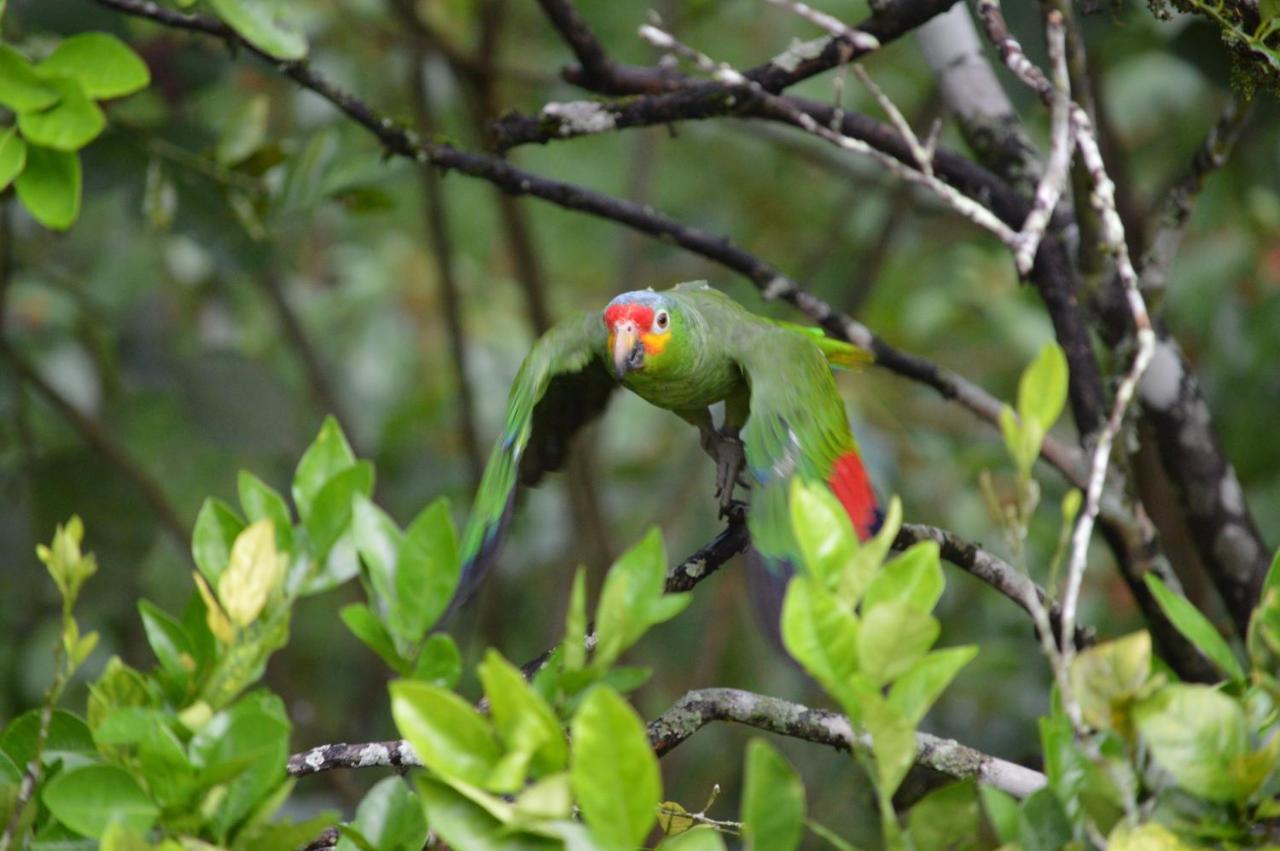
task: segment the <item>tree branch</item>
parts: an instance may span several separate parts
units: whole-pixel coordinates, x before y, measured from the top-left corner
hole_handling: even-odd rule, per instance
[[[649,739],[656,753],[662,757],[712,721],[728,721],[846,751],[856,748],[870,748],[869,735],[855,732],[846,716],[826,710],[816,709],[782,699],[735,689],[712,688],[690,691],[648,726]],[[915,763],[958,779],[971,778],[1022,799],[1047,785],[1047,779],[1038,771],[977,751],[952,740],[917,732]],[[414,768],[424,766],[414,750],[403,739],[381,742],[323,745],[289,757],[288,774],[297,777],[334,769],[376,767]]]

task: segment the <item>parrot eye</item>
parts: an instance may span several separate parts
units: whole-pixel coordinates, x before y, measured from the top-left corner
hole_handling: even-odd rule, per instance
[[[669,324],[669,314],[664,310],[657,313],[655,321],[656,328],[659,330],[665,330]]]

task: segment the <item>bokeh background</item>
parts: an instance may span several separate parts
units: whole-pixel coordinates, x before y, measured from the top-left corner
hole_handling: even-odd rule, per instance
[[[56,407],[0,363],[0,723],[36,703],[49,676],[57,602],[33,548],[72,512],[82,515],[102,568],[87,592],[80,621],[104,634],[87,678],[115,652],[139,666],[151,663],[134,603],[141,596],[176,611],[192,590],[183,536],[206,495],[234,499],[236,470],[249,469],[286,494],[294,465],[326,413],[336,413],[360,455],[377,464],[377,500],[403,523],[437,495],[449,495],[459,523],[469,508],[476,458],[497,434],[508,387],[541,322],[601,306],[619,291],[705,277],[755,310],[795,320],[785,306],[765,305],[750,284],[678,248],[536,201],[503,199],[487,184],[456,174],[431,183],[410,163],[385,158],[372,138],[268,68],[219,45],[127,20],[84,0],[10,0],[3,32],[30,45],[87,29],[115,32],[144,54],[154,77],[150,89],[111,106],[109,131],[84,152],[86,182],[81,220],[64,236],[42,230],[7,196],[0,196],[5,227],[3,335],[103,438],[89,446]],[[1004,398],[1012,398],[1018,373],[1052,333],[1035,294],[1018,284],[1007,252],[974,228],[864,161],[780,128],[727,118],[516,149],[511,158],[530,170],[645,203],[704,229],[730,236],[897,345],[956,370]],[[569,467],[524,498],[492,581],[452,626],[470,661],[489,645],[522,662],[558,640],[573,566],[585,563],[596,589],[610,560],[656,523],[677,560],[717,533],[712,469],[686,424],[633,398],[619,397]],[[1280,538],[1280,127],[1274,98],[1262,94],[1241,146],[1200,200],[1170,283],[1165,315],[1197,368],[1223,440],[1265,536]],[[557,77],[571,56],[530,0],[420,0],[415,11],[438,36],[429,44],[384,0],[295,0],[288,9],[310,36],[315,65],[386,112],[466,148],[484,147],[483,127],[497,113],[586,97]],[[1139,2],[1107,2],[1083,18],[1107,148],[1127,225],[1138,245],[1168,184],[1183,172],[1230,90],[1227,57],[1215,29],[1188,19],[1160,22]],[[902,495],[908,520],[943,526],[1009,555],[977,487],[984,469],[1007,489],[1011,470],[997,432],[923,387],[872,368],[839,378],[850,416],[880,493]],[[982,645],[924,727],[1014,760],[1036,752],[1035,717],[1047,708],[1047,673],[1021,611],[959,571],[949,571],[941,643]],[[655,670],[637,703],[652,718],[691,687],[736,686],[820,704],[819,692],[760,635],[737,561],[698,588],[692,608],[648,636],[631,659]],[[335,612],[360,594],[349,587],[300,603],[288,648],[273,657],[266,681],[289,702],[297,746],[392,737],[383,665],[345,631]],[[762,0],[654,0],[667,25],[687,41],[729,63],[752,65],[817,32]],[[718,782],[725,798],[711,813],[733,817],[746,732],[721,726],[703,731],[663,761],[668,797],[698,809]],[[805,775],[815,818],[861,840],[877,833],[856,803],[868,794],[849,758],[807,744],[781,743]],[[943,110],[934,79],[910,37],[866,62],[875,78],[921,131]],[[1129,595],[1097,546],[1082,619],[1106,637],[1138,625]],[[656,58],[636,35],[646,3],[582,1],[580,7],[615,58],[647,64]],[[1040,581],[1057,536],[1061,479],[1040,468],[1045,503],[1033,524],[1027,559]],[[374,777],[334,771],[302,789],[348,806]],[[446,252],[459,300],[464,372],[457,369],[440,260]],[[1214,608],[1186,541],[1165,541],[1192,593]],[[1044,142],[1044,111],[1000,72],[1034,139]],[[1006,12],[1035,54],[1039,10],[1012,2]],[[167,520],[119,467],[125,458],[157,483]],[[827,0],[821,8],[852,22],[868,14],[863,2]],[[850,78],[845,105],[880,117],[873,100]],[[430,239],[431,192],[446,218],[447,242]],[[830,74],[801,86],[801,94],[831,98]],[[472,399],[466,426],[460,373]],[[950,124],[942,143],[964,149]]]

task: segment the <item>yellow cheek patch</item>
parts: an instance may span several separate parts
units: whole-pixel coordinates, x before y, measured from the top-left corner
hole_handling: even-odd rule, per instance
[[[672,333],[668,331],[660,334],[649,333],[642,335],[641,339],[645,347],[646,356],[654,356],[662,354],[669,341]]]

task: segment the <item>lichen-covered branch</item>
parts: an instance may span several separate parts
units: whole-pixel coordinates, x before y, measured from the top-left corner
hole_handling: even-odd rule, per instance
[[[730,721],[774,733],[844,750],[869,747],[869,738],[861,732],[855,733],[847,717],[830,711],[812,708],[786,700],[736,689],[709,688],[689,692],[649,725],[649,738],[658,755],[665,755],[710,722]],[[980,752],[954,741],[918,732],[915,763],[958,779],[971,778],[1020,798],[1027,797],[1048,783],[1040,772]]]

